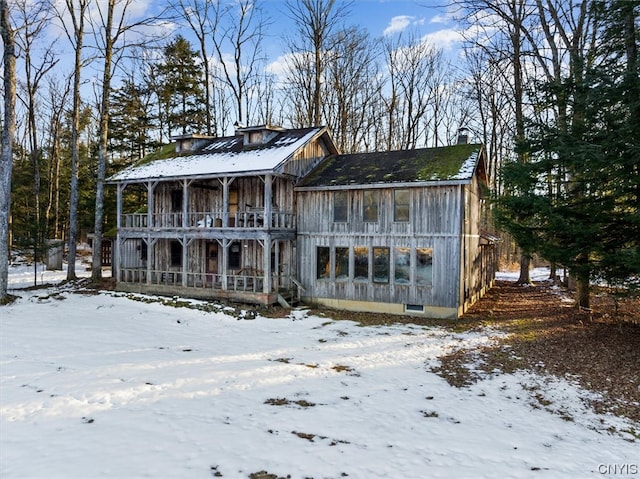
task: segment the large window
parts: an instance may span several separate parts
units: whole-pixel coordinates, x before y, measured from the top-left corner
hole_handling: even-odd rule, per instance
[[[369,278],[369,247],[354,247],[354,281],[367,281]]]
[[[365,222],[378,222],[378,216],[379,194],[377,190],[364,190],[363,207],[363,218]]]
[[[347,280],[349,276],[349,248],[345,247],[335,247],[335,280]]]
[[[373,279],[374,283],[389,283],[389,269],[390,264],[389,253],[389,247],[373,247]]]
[[[405,222],[409,221],[409,214],[410,194],[409,190],[394,190],[394,221],[399,222]]]
[[[317,279],[330,279],[330,248],[328,247],[319,246],[316,250],[316,257]]]
[[[416,281],[417,285],[425,286],[432,285],[432,266],[433,248],[416,248]]]
[[[334,193],[334,222],[346,222],[348,219],[348,192],[344,191],[338,191]]]
[[[410,264],[411,250],[407,247],[398,247],[394,249],[394,282],[397,284],[410,284]]]

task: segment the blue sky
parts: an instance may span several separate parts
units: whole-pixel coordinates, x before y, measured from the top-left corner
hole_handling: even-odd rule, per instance
[[[357,25],[367,30],[373,39],[398,35],[403,31],[410,32],[428,40],[431,44],[444,50],[450,54],[456,50],[460,39],[460,35],[455,28],[455,22],[448,16],[447,7],[437,0],[354,0],[350,10],[350,14],[344,23],[348,26]],[[293,31],[292,21],[286,16],[286,0],[263,0],[262,4],[273,22],[269,29],[269,37],[270,41],[266,42],[266,51],[269,58],[269,72],[280,73],[282,66],[282,52],[287,49],[282,38],[285,33]]]

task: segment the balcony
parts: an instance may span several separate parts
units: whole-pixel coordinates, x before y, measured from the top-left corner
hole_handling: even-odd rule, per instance
[[[182,213],[154,213],[150,215],[143,213],[122,214],[120,228],[129,229],[165,228],[170,229],[184,228],[189,229],[220,228],[227,229],[231,228],[240,229],[296,229],[296,223],[295,214],[288,212],[272,210],[266,222],[263,208],[250,208],[244,211],[232,212],[215,211],[201,212],[191,212],[187,214],[185,223]]]

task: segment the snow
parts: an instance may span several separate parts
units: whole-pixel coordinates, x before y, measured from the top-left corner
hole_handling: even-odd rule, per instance
[[[259,471],[295,478],[504,478],[547,478],[606,477],[607,471],[627,471],[614,477],[637,477],[640,447],[629,431],[640,427],[621,418],[596,414],[585,404],[589,394],[569,380],[542,376],[532,372],[485,375],[476,385],[454,388],[432,371],[442,355],[461,349],[490,344],[504,333],[485,328],[463,333],[409,324],[371,327],[314,315],[304,308],[278,319],[233,314],[234,308],[187,300],[192,308],[171,306],[181,300],[108,292],[78,294],[70,285],[60,284],[37,290],[13,290],[21,297],[11,305],[0,308],[0,476],[4,478],[246,478]],[[11,277],[20,276],[19,268],[12,268]]]
[[[450,179],[468,179],[472,177],[475,171],[477,164],[479,151],[475,151],[464,161],[460,168],[459,172]]]

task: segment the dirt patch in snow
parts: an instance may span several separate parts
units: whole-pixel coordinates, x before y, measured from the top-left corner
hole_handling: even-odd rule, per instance
[[[600,412],[611,412],[640,422],[640,301],[637,297],[619,300],[617,315],[614,301],[605,290],[595,290],[592,295],[590,312],[576,308],[572,292],[545,282],[523,287],[510,282],[499,282],[464,316],[463,321],[480,322],[511,334],[493,347],[488,347],[474,353],[459,352],[443,360],[443,367],[450,366],[453,371],[461,371],[470,354],[480,355],[482,369],[488,372],[497,370],[507,372],[522,369],[564,377],[577,382],[584,388],[602,394],[602,399],[593,401],[594,408]]]

